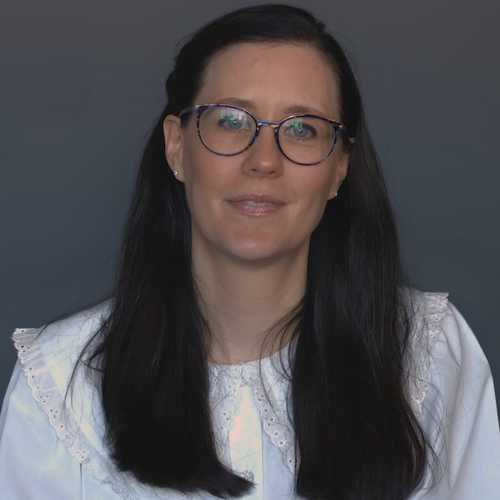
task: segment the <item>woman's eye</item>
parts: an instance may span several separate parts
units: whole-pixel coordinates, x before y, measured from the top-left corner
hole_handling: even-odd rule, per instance
[[[285,125],[285,134],[293,138],[302,139],[311,139],[316,137],[317,133],[314,127],[313,127],[302,120],[298,119]]]
[[[243,128],[248,128],[248,121],[245,117],[237,115],[228,115],[220,118],[219,125],[228,129],[233,130],[239,130]]]

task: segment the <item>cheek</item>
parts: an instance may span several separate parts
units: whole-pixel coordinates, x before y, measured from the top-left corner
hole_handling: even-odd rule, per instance
[[[297,205],[297,212],[293,215],[297,222],[297,229],[301,231],[312,233],[319,223],[323,215],[331,193],[336,183],[334,169],[334,164],[320,171],[310,172],[305,171],[305,175],[301,176],[300,181],[296,185],[296,198],[301,201]]]
[[[310,213],[312,218],[317,217],[319,212],[321,217],[332,190],[335,184],[335,179],[334,168],[333,165],[316,171],[305,171],[296,182],[298,199],[302,199],[303,210]]]
[[[303,228],[310,233],[312,233],[319,223],[323,215],[326,206],[327,200],[326,196],[322,193],[311,197],[309,201],[307,206],[303,206],[303,213],[300,217],[303,221]]]
[[[197,211],[200,204],[203,204],[204,198],[211,192],[218,177],[217,173],[214,169],[215,165],[210,164],[210,159],[206,153],[210,153],[203,146],[197,138],[196,141],[186,141],[183,159],[184,177],[185,190],[188,205],[192,213]]]
[[[207,239],[212,239],[224,232],[227,215],[224,211],[223,199],[225,194],[229,192],[234,184],[231,180],[231,173],[237,168],[228,161],[224,161],[219,157],[209,151],[201,144],[195,142],[188,151],[184,158],[185,185],[186,199],[191,214],[192,222],[199,232],[203,233]]]

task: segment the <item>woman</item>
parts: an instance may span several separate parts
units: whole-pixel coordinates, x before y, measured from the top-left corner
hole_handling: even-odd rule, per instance
[[[421,293],[410,286],[401,269],[396,229],[380,167],[365,122],[358,86],[342,49],[317,20],[303,10],[278,4],[240,9],[201,28],[182,46],[166,85],[168,101],[153,130],[143,156],[125,234],[116,291],[109,300],[40,329],[17,329],[13,336],[20,358],[6,396],[2,417],[0,490],[10,499],[71,498],[86,499],[219,498],[278,499],[301,497],[312,499],[492,499],[500,492],[500,439],[491,374],[484,354],[462,316],[443,294]]]

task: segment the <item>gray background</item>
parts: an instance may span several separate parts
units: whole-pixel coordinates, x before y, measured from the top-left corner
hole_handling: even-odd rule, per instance
[[[59,315],[89,303],[109,289],[121,231],[145,137],[164,102],[163,85],[177,43],[184,35],[226,10],[262,2],[224,1],[109,0],[65,2],[17,2],[0,13],[1,90],[0,95],[1,227],[0,396],[4,393],[15,361],[10,335],[15,327],[37,327]],[[355,67],[366,102],[369,123],[383,164],[401,231],[407,265],[418,286],[425,291],[446,291],[472,327],[491,365],[500,401],[500,292],[498,286],[500,275],[500,212],[499,93],[500,5],[496,0],[340,1],[312,0],[292,3],[309,8],[323,20],[357,61]]]

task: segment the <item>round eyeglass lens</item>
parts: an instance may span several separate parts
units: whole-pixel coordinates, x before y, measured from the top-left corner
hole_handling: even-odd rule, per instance
[[[336,139],[336,132],[331,123],[321,118],[315,117],[293,117],[282,124],[279,130],[279,140],[280,146],[284,154],[291,160],[297,163],[304,164],[312,164],[320,162],[329,154]]]
[[[200,137],[205,146],[213,152],[225,155],[231,155],[239,153],[246,149],[254,137],[256,127],[254,119],[247,113],[241,110],[223,106],[216,106],[218,107],[208,108],[201,114],[199,122],[199,129]]]

